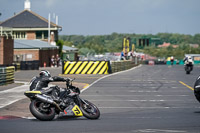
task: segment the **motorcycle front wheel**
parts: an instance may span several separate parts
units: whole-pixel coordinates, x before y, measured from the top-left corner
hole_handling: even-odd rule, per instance
[[[82,111],[84,116],[89,119],[98,119],[100,116],[100,112],[96,105],[95,105],[92,103],[86,100],[83,101],[85,102],[81,101],[82,102],[80,107]]]
[[[34,117],[35,117],[40,120],[45,121],[49,121],[54,119],[55,115],[55,109],[49,106],[48,108],[48,104],[42,102],[38,100],[32,100],[29,107],[30,111]]]
[[[200,79],[199,79],[195,82],[194,89],[194,94],[197,100],[200,102],[200,87],[196,87],[200,85]]]

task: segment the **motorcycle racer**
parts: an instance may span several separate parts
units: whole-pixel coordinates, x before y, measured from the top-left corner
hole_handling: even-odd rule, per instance
[[[187,56],[184,58],[184,62],[186,74],[189,74],[193,69],[193,64],[194,64],[193,60],[191,56]]]
[[[36,76],[32,78],[31,82],[30,83],[30,91],[35,90],[40,90],[46,87],[48,87],[48,85],[51,81],[52,82],[64,81],[62,82],[66,81],[66,78],[58,77],[57,76],[51,77],[51,76],[50,72],[46,70],[42,70],[39,75],[39,77]]]
[[[194,64],[193,60],[191,56],[186,56],[184,59],[184,64],[186,65],[190,65],[188,64],[193,65]]]

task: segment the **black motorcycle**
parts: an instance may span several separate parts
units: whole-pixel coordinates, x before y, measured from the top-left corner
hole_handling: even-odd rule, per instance
[[[193,69],[193,64],[191,62],[187,64],[186,63],[185,68],[186,74],[190,74],[190,73]]]
[[[199,75],[195,82],[194,87],[194,94],[197,100],[200,102],[200,75]]]
[[[67,79],[66,82],[66,88],[61,88],[57,86],[51,87],[49,89],[40,91],[27,91],[24,93],[29,99],[30,97],[31,102],[29,107],[32,114],[34,116],[38,119],[44,121],[54,120],[55,115],[62,116],[78,116],[76,117],[84,116],[89,119],[98,119],[100,116],[100,112],[98,108],[92,103],[79,97],[80,92],[79,88],[72,85],[72,79]]]

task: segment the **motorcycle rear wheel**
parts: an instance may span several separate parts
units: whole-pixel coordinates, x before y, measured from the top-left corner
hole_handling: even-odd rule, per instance
[[[47,108],[43,108],[43,105],[46,104],[38,100],[32,100],[29,107],[30,111],[31,112],[33,116],[42,121],[49,121],[54,119],[55,115],[55,109],[51,107]]]
[[[186,71],[186,74],[190,74],[190,71]]]
[[[83,113],[84,116],[89,119],[98,119],[100,116],[100,112],[96,105],[95,105],[92,103],[86,100],[83,100],[89,105],[86,105],[83,101],[81,104],[80,108]]]

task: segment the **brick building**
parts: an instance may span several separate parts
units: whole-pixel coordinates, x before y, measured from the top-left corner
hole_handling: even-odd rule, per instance
[[[3,36],[0,35],[0,65],[9,65],[13,63],[13,47],[14,45],[12,37],[10,35],[9,37]]]
[[[13,53],[14,41],[12,37],[12,30],[10,28],[6,28],[0,27],[0,65],[9,65],[13,63]]]
[[[23,10],[23,11],[6,20],[1,23],[0,22],[0,26],[5,27],[11,27],[13,32],[13,35],[14,39],[21,39],[32,40],[37,39],[45,41],[48,41],[48,36],[50,36],[50,42],[54,42],[58,40],[58,32],[61,31],[62,27],[55,24],[51,22],[50,25],[49,29],[48,26],[48,20],[33,12],[29,10]],[[50,29],[50,35],[48,34],[49,32]]]
[[[45,62],[46,66],[50,66],[50,60],[52,56],[58,54],[58,48],[57,46],[49,45],[47,42],[38,40],[21,40],[15,39],[14,42],[14,60],[15,62],[24,61],[28,61],[39,60],[39,63],[41,67],[43,67]]]
[[[46,19],[30,10],[30,1],[26,0],[24,4],[25,4],[25,7],[23,11],[0,23],[0,28],[10,27],[11,35],[8,37],[2,37],[0,34],[0,64],[12,64],[14,58],[14,61],[24,61],[39,60],[40,62],[40,66],[42,66],[45,61],[48,67],[49,65],[49,59],[50,59],[52,55],[54,55],[58,54],[58,47],[55,46],[56,43],[55,43],[58,39],[58,32],[62,30],[62,27],[52,22],[49,23],[49,20]],[[46,42],[51,41],[48,43]]]

